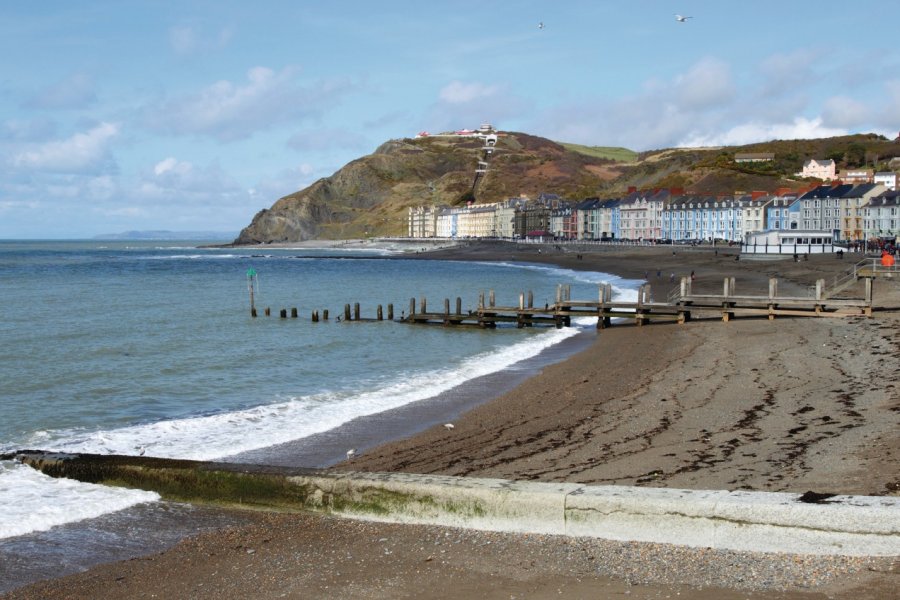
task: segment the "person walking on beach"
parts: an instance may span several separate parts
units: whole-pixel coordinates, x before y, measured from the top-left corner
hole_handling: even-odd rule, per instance
[[[690,277],[692,282],[695,281],[695,272],[692,270],[690,274]]]

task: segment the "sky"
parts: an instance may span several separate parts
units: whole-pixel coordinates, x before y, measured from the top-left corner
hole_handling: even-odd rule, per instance
[[[49,0],[0,4],[0,238],[82,238],[133,230],[237,232],[280,197],[304,188],[391,139],[492,124],[501,131],[520,131],[560,141],[643,150],[681,146],[707,146],[873,132],[894,138],[900,130],[900,56],[893,31],[900,18],[900,3],[816,1],[590,0],[278,1]],[[692,17],[678,23],[675,13]]]

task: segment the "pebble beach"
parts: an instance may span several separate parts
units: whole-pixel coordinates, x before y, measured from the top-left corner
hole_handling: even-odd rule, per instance
[[[601,332],[586,350],[545,370],[500,397],[485,389],[485,403],[458,417],[451,431],[438,425],[408,439],[389,440],[334,468],[353,471],[397,471],[525,480],[664,487],[896,496],[900,490],[900,351],[900,282],[877,281],[874,317],[696,320],[688,324],[616,325]],[[245,598],[249,597],[400,598],[773,598],[894,598],[899,566],[896,558],[825,557],[751,553],[665,545],[549,536],[490,533],[437,527],[361,522],[307,514],[248,513],[249,524],[194,536],[159,554],[99,566],[78,574],[10,591],[5,598]],[[734,277],[742,294],[765,294],[769,277],[779,277],[779,290],[801,295],[820,278],[830,279],[849,268],[859,256],[814,255],[802,262],[735,260],[737,249],[669,247],[557,247],[487,243],[464,245],[421,253],[421,259],[534,262],[646,280],[662,293],[668,290],[670,277],[696,273],[695,289],[719,292],[724,277]]]

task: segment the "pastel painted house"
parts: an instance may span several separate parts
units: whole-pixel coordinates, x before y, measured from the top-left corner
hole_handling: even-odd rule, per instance
[[[836,165],[833,159],[822,160],[810,159],[804,163],[802,172],[798,174],[799,176],[816,178],[827,181],[830,181],[836,178]]]

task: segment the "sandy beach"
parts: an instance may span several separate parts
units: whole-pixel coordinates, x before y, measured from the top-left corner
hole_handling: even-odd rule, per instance
[[[456,419],[452,432],[438,425],[410,438],[390,441],[334,468],[358,471],[397,471],[511,479],[682,488],[890,495],[900,494],[900,328],[900,282],[877,281],[875,317],[697,320],[687,324],[617,325],[600,332],[589,348]],[[257,514],[253,524],[194,537],[161,554],[95,567],[87,572],[15,590],[8,598],[290,597],[365,598],[610,598],[890,598],[896,589],[898,568],[896,560],[750,554],[657,545],[476,532],[428,527],[355,522],[314,515]],[[720,293],[723,277],[735,277],[740,293],[766,294],[769,277],[778,277],[780,291],[803,296],[819,277],[829,280],[850,268],[859,256],[814,255],[800,262],[735,260],[737,248],[685,247],[590,247],[561,249],[550,246],[474,244],[416,254],[421,259],[536,262],[648,280],[656,294],[668,293],[671,278],[696,273],[695,289]]]

